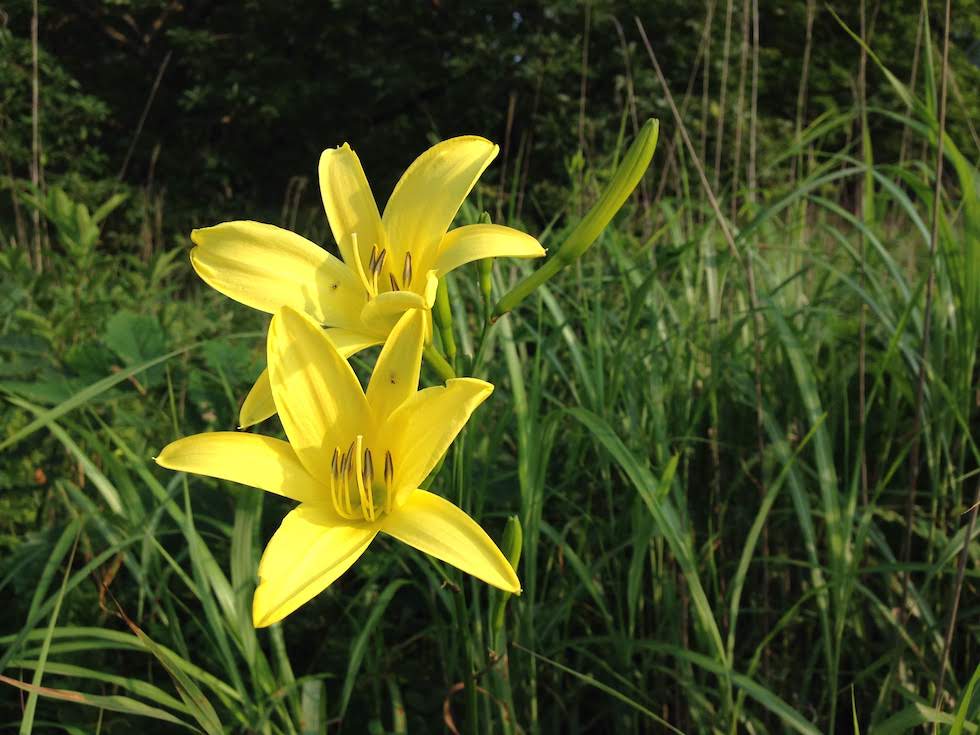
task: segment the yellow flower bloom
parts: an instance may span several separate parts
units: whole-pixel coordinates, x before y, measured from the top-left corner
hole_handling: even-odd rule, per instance
[[[415,309],[403,315],[384,344],[365,394],[349,365],[313,319],[287,306],[279,310],[271,322],[268,341],[268,371],[273,397],[289,441],[247,433],[217,432],[186,437],[167,445],[155,461],[166,468],[242,482],[301,502],[287,515],[265,549],[258,571],[260,582],[253,600],[253,623],[258,628],[277,622],[326,588],[359,558],[379,531],[385,533],[507,592],[520,593],[520,583],[513,569],[491,539],[473,519],[449,501],[419,488],[476,408],[494,390],[491,384],[472,378],[452,379],[443,386],[418,389],[424,334],[424,312]]]
[[[427,333],[431,333],[431,311],[439,277],[466,263],[489,257],[541,257],[545,251],[534,237],[505,226],[485,224],[465,226],[446,232],[465,198],[500,149],[479,136],[462,136],[438,143],[415,160],[397,184],[381,216],[357,156],[348,144],[324,151],[319,162],[320,187],[327,217],[342,260],[295,233],[267,224],[248,221],[229,222],[193,231],[192,265],[203,280],[217,290],[246,305],[274,314],[283,305],[306,313],[325,328],[332,342],[345,357],[372,345],[381,344],[403,313],[412,308],[425,311]],[[276,413],[265,371],[244,402],[240,423],[247,427]]]

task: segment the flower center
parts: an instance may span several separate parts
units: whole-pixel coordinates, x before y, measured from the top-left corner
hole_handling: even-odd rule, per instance
[[[344,451],[335,446],[331,461],[330,489],[333,506],[338,515],[349,520],[362,520],[372,522],[391,511],[393,495],[393,461],[390,451],[385,450],[383,475],[379,479],[375,477],[374,458],[369,448],[362,448],[363,437],[359,434]]]

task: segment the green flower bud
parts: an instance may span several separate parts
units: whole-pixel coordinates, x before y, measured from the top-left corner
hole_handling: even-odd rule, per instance
[[[659,130],[659,122],[651,117],[643,127],[618,167],[609,184],[595,204],[580,222],[554,256],[545,262],[543,266],[523,279],[498,302],[493,313],[494,318],[498,318],[515,307],[534,290],[583,254],[595,241],[618,211],[635,188],[647,168],[656,148]]]

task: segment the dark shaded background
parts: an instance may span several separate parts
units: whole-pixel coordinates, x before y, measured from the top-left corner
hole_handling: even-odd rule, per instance
[[[717,102],[702,110],[701,91],[706,81],[711,101],[719,95],[727,1],[694,3],[671,0],[571,2],[406,2],[285,0],[281,2],[180,2],[176,0],[124,0],[117,2],[41,2],[39,36],[42,58],[40,115],[46,179],[78,176],[77,196],[99,195],[91,180],[115,181],[165,192],[168,221],[178,228],[190,225],[203,210],[217,217],[269,216],[281,208],[291,176],[310,177],[303,201],[316,203],[315,164],[321,149],[349,141],[358,152],[382,202],[402,169],[436,137],[476,132],[506,144],[510,109],[509,163],[523,145],[527,198],[521,214],[539,225],[561,204],[572,158],[580,148],[587,162],[612,150],[628,103],[628,81],[635,89],[635,117],[660,116],[669,136],[674,127],[636,29],[634,17],[641,18],[678,98],[691,91],[685,114],[696,136],[705,122],[708,151],[714,147]],[[792,130],[802,63],[806,3],[762,2],[760,8],[759,107],[760,159]],[[15,0],[4,7],[0,72],[0,163],[11,178],[28,178],[30,158],[30,2]],[[858,48],[822,5],[816,15],[806,118],[853,104]],[[921,6],[914,0],[868,3],[870,38],[899,78],[909,77]],[[980,18],[970,1],[957,11],[952,60],[963,91],[949,108],[954,136],[980,109],[975,90],[979,74],[969,59]],[[738,84],[743,2],[734,0],[727,98],[734,105]],[[900,108],[873,65],[869,71],[869,104]],[[899,155],[898,126],[875,131],[876,156],[886,159]],[[709,11],[712,19],[707,80],[698,54]],[[857,3],[843,3],[837,8],[849,25],[858,29]],[[582,117],[583,39],[588,36],[584,112]],[[485,180],[496,181],[503,170],[503,155]],[[730,111],[724,135],[730,139],[735,121]],[[4,200],[0,214],[9,223],[10,203]],[[722,182],[732,162],[724,156]]]

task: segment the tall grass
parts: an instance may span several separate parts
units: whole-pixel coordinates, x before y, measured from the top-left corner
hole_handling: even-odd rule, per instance
[[[476,267],[447,276],[437,339],[457,345],[457,368],[492,381],[498,389],[448,456],[431,485],[482,520],[500,540],[507,516],[517,514],[523,529],[522,596],[508,599],[418,553],[384,546],[303,610],[265,632],[252,629],[249,608],[260,549],[283,510],[283,501],[225,483],[158,472],[150,457],[160,446],[202,421],[225,429],[254,374],[217,357],[244,343],[262,353],[260,318],[230,337],[215,328],[47,403],[10,380],[0,386],[24,419],[6,429],[0,452],[44,441],[53,476],[37,529],[4,561],[0,587],[16,609],[0,658],[7,694],[3,728],[29,732],[175,731],[283,733],[361,732],[568,733],[607,732],[904,732],[933,723],[950,732],[976,732],[978,532],[969,511],[978,487],[976,363],[980,310],[980,202],[974,157],[947,137],[941,150],[951,173],[937,181],[934,160],[942,134],[932,44],[923,45],[924,94],[887,76],[909,112],[863,106],[799,122],[795,139],[773,160],[755,160],[756,129],[748,130],[749,190],[697,172],[706,152],[673,140],[675,173],[648,211],[641,206],[513,313],[491,324]],[[865,131],[860,151],[830,151],[830,140],[877,117],[899,122],[927,159],[878,164]],[[759,12],[745,0],[735,157],[740,160],[748,81],[752,18]],[[571,176],[570,210],[605,180],[607,166]],[[187,308],[220,324],[234,304],[194,295]],[[498,262],[491,278],[497,298],[529,269]],[[213,387],[210,420],[190,396],[200,379]],[[463,209],[459,222],[476,222],[495,202],[478,198]],[[556,222],[539,236],[554,251],[572,229]],[[510,200],[495,211],[516,212],[522,163],[517,151]],[[864,193],[857,212],[838,196],[853,189]],[[137,381],[162,364],[164,370],[148,390]],[[14,312],[5,318],[12,334],[27,318]],[[907,507],[912,470],[918,474],[916,501]],[[178,336],[187,312],[164,323]],[[922,445],[917,467],[908,466],[914,445]],[[662,125],[680,135],[683,118]]]

